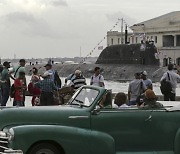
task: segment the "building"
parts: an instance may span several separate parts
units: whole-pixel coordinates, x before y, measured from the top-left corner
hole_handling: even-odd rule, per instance
[[[159,55],[160,63],[162,66],[166,66],[170,63],[174,63],[175,64],[180,65],[180,11],[176,11],[148,20],[140,23],[134,24],[134,25],[130,27],[134,33],[128,34],[128,40],[127,40],[130,44],[141,43],[141,41],[153,40],[158,50]],[[126,37],[121,37],[125,35],[120,32],[114,31],[115,32],[110,31],[112,32],[107,32],[107,46],[118,44],[121,44],[125,42],[124,39]]]

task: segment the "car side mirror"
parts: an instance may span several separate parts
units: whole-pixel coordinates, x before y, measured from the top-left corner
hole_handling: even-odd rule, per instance
[[[100,106],[98,105],[97,104],[95,108],[92,112],[92,114],[95,115],[99,114],[100,110]]]

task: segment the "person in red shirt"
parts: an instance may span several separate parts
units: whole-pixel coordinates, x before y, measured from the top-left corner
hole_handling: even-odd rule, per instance
[[[24,84],[23,86],[23,81],[25,77],[25,73],[23,72],[19,72],[19,76],[16,80],[15,78],[14,85],[15,90],[14,105],[17,106],[23,106],[23,102],[24,98],[23,96],[23,92],[25,89]]]
[[[39,97],[41,93],[40,89],[33,85],[40,80],[40,76],[38,74],[38,69],[35,67],[33,67],[32,72],[33,73],[29,84],[28,85],[28,90],[29,92],[32,96],[32,101],[31,99],[32,106],[33,106],[37,105],[35,103],[36,98],[38,98]]]

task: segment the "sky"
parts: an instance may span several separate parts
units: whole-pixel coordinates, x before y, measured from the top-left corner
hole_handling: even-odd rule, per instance
[[[121,31],[121,25],[119,24],[115,25],[122,17],[126,22],[130,26],[134,24],[154,18],[173,11],[179,11],[180,1],[178,0],[153,0],[149,1],[143,0],[0,0],[0,58],[36,58],[59,57],[71,57],[82,56],[84,57],[91,52],[91,56],[98,56],[102,52],[95,47],[100,46],[106,47],[106,40],[104,38],[110,29]],[[98,43],[102,41],[102,43]]]

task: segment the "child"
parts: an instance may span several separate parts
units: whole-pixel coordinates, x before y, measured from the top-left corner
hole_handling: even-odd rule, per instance
[[[23,72],[19,72],[19,76],[16,80],[15,78],[14,84],[15,92],[14,102],[14,106],[23,106],[23,100],[24,100],[23,96],[23,92],[25,89],[25,87],[23,85],[23,81],[25,77],[25,73]]]

